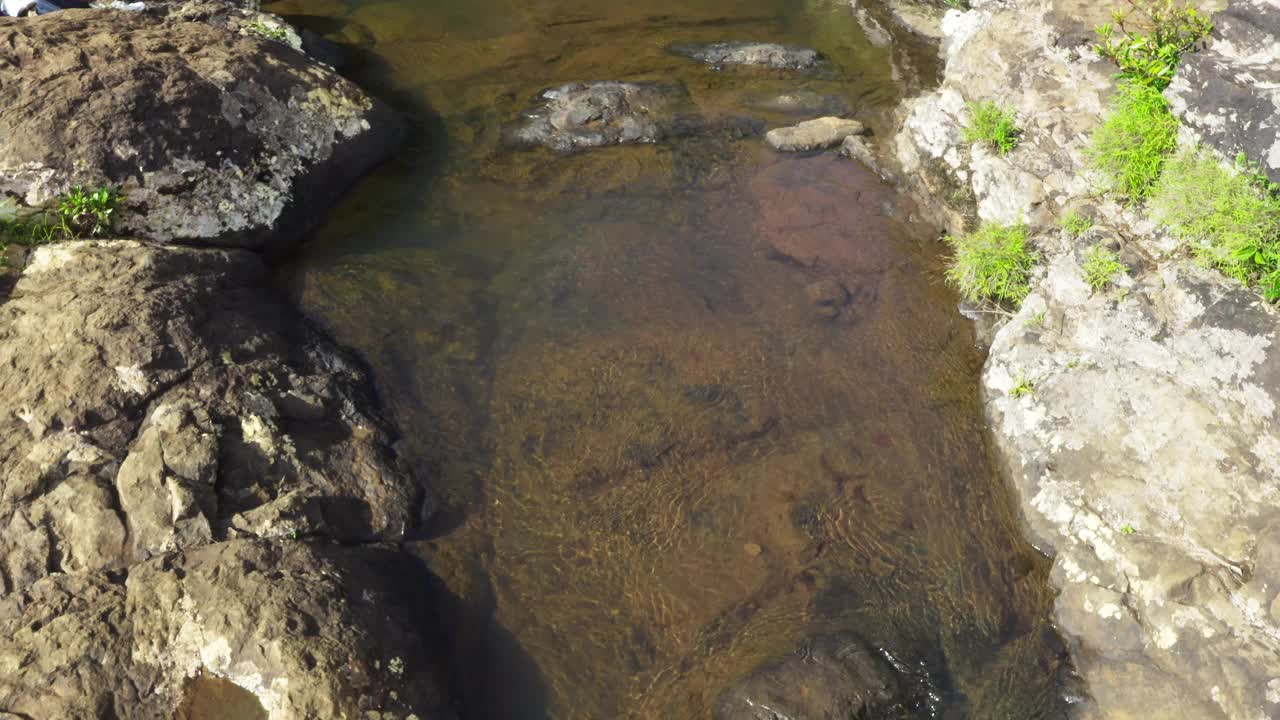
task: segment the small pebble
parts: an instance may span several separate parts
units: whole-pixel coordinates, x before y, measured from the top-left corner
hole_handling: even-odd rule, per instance
[[[758,543],[746,543],[743,547],[746,553],[751,557],[757,557],[762,554],[763,548]]]

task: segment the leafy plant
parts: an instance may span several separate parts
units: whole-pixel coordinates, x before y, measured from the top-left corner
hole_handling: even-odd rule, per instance
[[[1085,214],[1078,211],[1072,210],[1062,217],[1060,221],[1060,226],[1067,234],[1070,238],[1074,239],[1078,238],[1091,229],[1093,225],[1093,218]]]
[[[1197,48],[1212,33],[1213,25],[1209,18],[1187,3],[1178,4],[1173,0],[1127,0],[1128,8],[1112,11],[1112,22],[1097,26],[1096,31],[1101,41],[1095,48],[1100,56],[1115,63],[1120,69],[1120,75],[1138,83],[1162,90],[1170,84],[1182,55]]]
[[[116,189],[104,186],[92,191],[77,186],[67,193],[57,197],[51,205],[34,214],[0,221],[0,239],[24,245],[35,246],[59,240],[70,240],[88,237],[99,237],[109,233],[112,229],[115,212],[124,198]]]
[[[269,25],[260,21],[249,24],[247,29],[251,32],[263,38],[280,42],[287,42],[288,38],[287,31],[283,27],[276,25]]]
[[[1248,170],[1252,165],[1238,161],[1235,168],[1224,166],[1209,151],[1198,148],[1185,151],[1171,160],[1151,201],[1152,216],[1176,237],[1188,243],[1198,256],[1226,274],[1247,284],[1257,284],[1269,301],[1280,300],[1280,198],[1269,183],[1265,184]]]
[[[1037,328],[1044,328],[1047,323],[1047,310],[1041,310],[1041,311],[1034,313],[1029,320],[1030,325]]]
[[[112,229],[113,214],[124,197],[116,190],[108,187],[101,187],[92,191],[87,191],[82,187],[78,186],[59,198],[57,206],[58,217],[61,228],[67,237],[99,237]]]
[[[1131,524],[1126,524],[1121,527],[1120,532],[1126,536],[1135,534],[1136,531]]]
[[[947,241],[954,251],[946,276],[947,281],[971,302],[991,301],[1017,305],[1030,293],[1029,276],[1038,256],[1028,247],[1028,228],[1022,223],[1008,226],[986,223],[970,234],[948,237]]]
[[[964,129],[964,137],[967,142],[986,144],[1001,155],[1011,152],[1017,144],[1022,134],[1016,123],[1015,115],[1011,109],[999,105],[993,101],[969,103],[970,124]]]
[[[1120,262],[1116,253],[1099,244],[1090,248],[1085,254],[1082,269],[1085,281],[1095,290],[1101,290],[1111,283],[1116,274],[1124,272],[1127,268]]]
[[[1133,202],[1144,200],[1153,192],[1165,161],[1177,148],[1178,123],[1161,92],[1150,86],[1132,82],[1121,83],[1111,102],[1111,109],[1102,126],[1095,132],[1085,153],[1092,167],[1101,173],[1111,188]]]
[[[1020,370],[1013,384],[1009,391],[1009,395],[1015,399],[1034,395],[1035,391],[1035,387],[1034,383],[1027,379]]]

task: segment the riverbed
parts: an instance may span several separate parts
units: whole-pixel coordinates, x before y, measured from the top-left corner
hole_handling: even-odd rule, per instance
[[[1045,560],[1021,540],[1009,492],[990,465],[977,384],[983,356],[944,283],[937,231],[914,221],[912,207],[865,167],[835,154],[781,155],[766,149],[758,131],[810,118],[775,101],[784,95],[858,118],[880,135],[890,132],[893,105],[928,81],[928,64],[864,31],[847,2],[660,0],[630,5],[579,0],[284,0],[267,8],[342,45],[348,75],[407,114],[413,129],[401,155],[357,186],[281,274],[280,284],[310,317],[370,363],[384,404],[403,433],[399,448],[437,498],[431,533],[413,545],[436,575],[458,692],[467,718],[704,718],[724,689],[764,661],[804,648],[805,637],[852,631],[929,690],[915,718],[1063,718],[1064,650],[1046,619],[1052,602]],[[503,135],[539,91],[562,83],[608,79],[680,82],[697,110],[699,130],[657,145],[605,148],[568,155],[507,147]],[[785,41],[819,49],[829,62],[814,74],[708,67],[666,52],[672,42]]]

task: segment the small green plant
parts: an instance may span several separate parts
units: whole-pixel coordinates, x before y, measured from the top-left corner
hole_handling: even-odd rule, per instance
[[[1107,287],[1112,281],[1116,274],[1125,272],[1126,268],[1120,261],[1116,253],[1099,244],[1092,247],[1086,251],[1082,265],[1082,270],[1086,283],[1096,291]]]
[[[943,0],[943,5],[950,9],[955,9],[965,11],[972,9],[968,0]]]
[[[1047,321],[1047,310],[1041,310],[1041,311],[1034,313],[1029,320],[1030,325],[1037,328],[1045,328]]]
[[[1034,383],[1027,379],[1021,371],[1020,371],[1014,381],[1014,385],[1009,389],[1009,395],[1015,399],[1024,397],[1033,396],[1035,392],[1035,387]]]
[[[116,190],[108,187],[101,187],[92,191],[86,191],[83,187],[77,186],[59,198],[57,205],[58,221],[65,235],[71,238],[90,237],[100,237],[112,229],[113,215],[124,197]]]
[[[1020,139],[1021,131],[1017,126],[1015,115],[1011,109],[1003,107],[992,101],[969,103],[970,123],[964,130],[965,142],[985,144],[1001,155],[1007,154],[1012,151]]]
[[[1088,215],[1075,210],[1072,210],[1062,217],[1060,221],[1060,226],[1063,230],[1072,239],[1077,239],[1091,229],[1093,225],[1093,219]]]
[[[1238,160],[1235,168],[1224,166],[1209,151],[1198,148],[1181,153],[1171,161],[1150,203],[1153,217],[1168,228],[1174,236],[1188,243],[1195,254],[1224,273],[1245,283],[1258,285],[1268,301],[1280,300],[1280,198],[1269,182],[1259,178],[1252,164]]]
[[[1111,109],[1103,124],[1095,132],[1085,153],[1094,169],[1100,172],[1112,190],[1119,193],[1133,203],[1146,199],[1154,190],[1165,161],[1177,148],[1178,123],[1161,92],[1150,86],[1132,82],[1123,82],[1111,102]]]
[[[1027,227],[1021,223],[1006,226],[987,222],[972,233],[946,238],[954,252],[945,276],[947,281],[971,302],[992,301],[999,304],[1019,304],[1030,291],[1029,276],[1038,256],[1029,248]]]
[[[1182,55],[1197,48],[1213,30],[1213,23],[1191,5],[1170,0],[1127,0],[1128,8],[1114,11],[1111,22],[1098,26],[1096,30],[1101,42],[1094,47],[1100,56],[1117,64],[1122,77],[1161,91],[1170,84]]]
[[[247,25],[250,32],[266,39],[284,43],[288,41],[288,35],[286,31],[283,27],[276,25],[269,25],[263,22],[258,21]]]
[[[88,237],[100,237],[112,231],[115,212],[125,197],[115,189],[105,186],[91,191],[78,186],[59,196],[48,206],[32,214],[0,221],[0,240],[30,246],[36,246],[59,240],[70,240]]]
[[[1125,536],[1133,535],[1136,531],[1131,524],[1126,524],[1121,527],[1120,532]]]

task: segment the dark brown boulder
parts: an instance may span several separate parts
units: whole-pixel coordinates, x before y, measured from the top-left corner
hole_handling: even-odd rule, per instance
[[[186,240],[259,249],[284,248],[311,227],[351,181],[388,155],[401,137],[396,115],[329,69],[283,43],[214,22],[202,22],[204,2],[170,12],[168,17],[109,10],[71,10],[34,18],[0,20],[0,192],[40,205],[75,186],[117,185],[128,196],[116,227],[142,238],[164,242]]]

